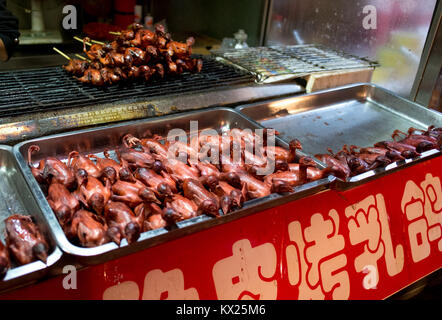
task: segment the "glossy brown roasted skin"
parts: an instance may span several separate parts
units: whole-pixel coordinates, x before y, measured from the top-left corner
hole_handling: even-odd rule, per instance
[[[48,157],[40,161],[38,167],[34,167],[32,164],[31,156],[33,152],[37,152],[41,149],[36,145],[31,145],[28,150],[28,164],[31,169],[33,175],[39,183],[49,183],[49,184],[54,182],[62,184],[68,188],[72,188],[74,186],[75,180],[74,174],[68,166],[58,159],[53,157]]]
[[[120,163],[112,159],[109,154],[108,150],[105,149],[103,152],[105,158],[98,157],[95,155],[90,154],[88,157],[96,161],[96,165],[102,173],[102,177],[104,177],[110,180],[112,184],[121,179],[125,181],[135,182],[135,178],[130,170],[126,165],[122,165],[126,163],[119,158]],[[113,171],[110,169],[112,167]]]
[[[384,148],[391,150],[394,150],[400,153],[402,157],[407,158],[405,159],[414,158],[420,155],[420,153],[416,151],[415,147],[401,142],[389,141],[381,141],[374,144],[375,147]]]
[[[351,171],[345,159],[338,159],[333,156],[334,155],[328,154],[316,154],[315,157],[327,165],[327,167],[331,169],[334,175],[335,175],[339,178],[346,180],[350,177],[351,173]]]
[[[189,144],[179,142],[161,143],[162,137],[151,133],[147,130],[144,134],[146,138],[140,139],[129,133],[122,136],[121,145],[115,147],[116,160],[110,158],[109,150],[103,150],[104,157],[93,154],[84,156],[75,151],[71,152],[68,161],[70,170],[75,172],[74,184],[77,188],[67,189],[62,184],[42,179],[43,183],[48,184],[48,199],[68,238],[73,239],[83,246],[88,247],[99,245],[111,240],[119,244],[124,237],[131,243],[138,239],[140,232],[162,228],[172,227],[179,222],[203,214],[219,216],[221,211],[226,214],[237,208],[241,208],[245,200],[268,196],[272,193],[293,192],[293,186],[326,176],[331,171],[317,169],[314,163],[309,165],[303,160],[298,164],[287,161],[295,161],[296,150],[302,148],[298,140],[294,140],[290,145],[290,150],[266,145],[263,138],[248,130],[233,129],[235,137],[211,135],[197,135],[191,138]],[[270,164],[274,165],[275,173],[267,178],[258,170]],[[248,144],[261,150],[258,155],[242,148]],[[213,152],[215,145],[223,150],[219,155]],[[181,150],[184,157],[183,162],[173,157],[179,155]],[[210,163],[212,156],[221,162]],[[234,155],[238,158],[227,156],[223,153]],[[199,156],[195,162],[192,156]]]
[[[6,239],[6,244],[11,254],[20,265],[28,264],[36,260],[40,260],[46,263],[49,247],[47,242],[37,225],[33,222],[31,217],[17,214],[8,217],[5,221]]]
[[[248,197],[251,199],[259,198],[267,196],[271,194],[271,186],[269,186],[262,181],[249,174],[245,172],[238,171],[237,173],[240,178],[242,184],[245,185],[247,192]]]
[[[430,125],[427,130],[422,132],[424,135],[429,136],[435,138],[437,142],[437,146],[441,151],[442,147],[442,127],[440,127],[438,128],[433,125]]]
[[[310,166],[308,166],[307,171],[307,182],[315,181],[326,177],[332,173],[334,173],[329,169],[331,168],[320,169],[316,167]],[[292,163],[288,164],[290,172],[294,172],[298,174],[299,174],[300,164],[298,163]]]
[[[135,213],[140,216],[140,215],[144,216],[143,231],[148,231],[157,229],[162,228],[167,226],[167,221],[163,218],[164,214],[162,209],[158,205],[154,203],[143,203],[136,207]]]
[[[101,171],[92,160],[88,157],[84,156],[80,154],[76,151],[72,151],[69,155],[68,160],[68,166],[75,172],[79,169],[83,169],[87,172],[89,177],[99,178],[101,175]]]
[[[311,168],[316,169],[316,164],[311,158],[307,157],[300,158],[298,169],[297,171],[293,170],[281,172],[277,172],[269,175],[264,180],[267,185],[270,186],[276,182],[274,181],[284,181],[293,187],[309,182],[308,175],[308,169]]]
[[[219,216],[219,210],[220,206],[219,205],[218,200],[214,195],[204,188],[200,181],[193,179],[185,179],[183,183],[183,188],[184,196],[189,199],[195,202],[198,207],[198,212],[199,212],[215,216]]]
[[[198,215],[198,208],[197,204],[193,201],[189,199],[178,194],[174,194],[173,196],[169,197],[166,201],[166,207],[174,211],[164,211],[163,216],[167,222],[167,220],[174,222],[176,222],[188,219],[194,217]]]
[[[215,177],[217,181],[224,181],[232,185],[232,186],[236,186],[240,187],[241,185],[239,177],[235,172],[220,172],[216,166],[210,163],[206,162],[198,162],[196,165],[200,172],[200,179],[203,183],[208,180],[212,177]],[[212,187],[213,190],[213,186],[208,186]]]
[[[84,169],[79,169],[76,174],[78,183],[78,188],[75,194],[80,201],[88,208],[92,209],[98,214],[102,214],[105,205],[109,200],[112,194],[111,189],[111,184],[109,180],[105,180],[105,185],[99,180],[93,177],[89,177]]]
[[[89,64],[87,61],[78,59],[71,59],[68,64],[68,65],[63,66],[63,67],[67,72],[72,74],[75,76],[82,76],[89,66]]]
[[[162,78],[166,75],[174,75],[186,72],[200,72],[202,68],[202,60],[191,57],[191,46],[195,43],[192,37],[187,39],[186,44],[172,40],[170,34],[164,32],[164,26],[157,26],[154,32],[144,29],[140,24],[134,24],[127,30],[123,30],[119,36],[112,42],[103,44],[90,44],[90,38],[83,38],[83,50],[89,60],[87,62],[75,59],[70,60],[68,64],[63,67],[67,72],[75,76],[80,82],[97,86],[112,85],[123,81],[143,79],[147,81],[154,77]],[[87,44],[91,45],[88,49]]]
[[[142,139],[141,138],[140,143],[152,153],[164,158],[168,156],[167,152],[167,148],[162,144],[159,141],[159,139]]]
[[[112,191],[113,193],[111,197],[112,201],[116,201],[123,202],[131,208],[133,208],[143,202],[143,191],[148,187],[141,182],[137,180],[133,183],[119,180],[112,187]],[[155,198],[154,203],[159,201]],[[148,193],[150,191],[145,191]]]
[[[406,133],[399,130],[395,130],[392,135],[392,141],[386,140],[375,143],[373,147],[361,147],[354,145],[348,146],[344,145],[341,150],[334,154],[332,150],[328,148],[329,154],[318,154],[314,156],[326,164],[331,172],[337,177],[345,180],[351,177],[374,169],[386,167],[393,162],[415,158],[421,155],[421,153],[428,150],[440,148],[440,142],[442,129],[438,129],[431,126],[426,130],[422,130],[411,127]]]
[[[108,242],[109,240],[106,231],[107,231],[107,227],[103,219],[95,214],[89,211],[83,210],[78,210],[74,215],[70,223],[65,227],[65,231],[69,239],[77,239],[83,247],[92,247],[99,246]]]
[[[0,280],[3,280],[7,273],[7,272],[11,265],[10,263],[10,259],[8,249],[3,243],[0,239]]]
[[[224,181],[219,181],[219,183],[216,189],[216,194],[220,197],[225,196],[229,196],[232,202],[231,205],[232,208],[241,208],[247,196],[247,192],[244,184],[242,191],[234,187],[228,183]]]
[[[75,212],[80,208],[80,204],[77,198],[72,194],[69,191],[64,185],[57,183],[53,183],[49,186],[47,200],[62,227],[71,220]]]
[[[187,160],[191,160],[194,161],[199,159],[199,150],[194,148],[186,143],[184,143],[180,141],[176,141],[172,142],[166,142],[165,146],[167,149],[168,154],[167,155],[168,158],[172,157],[176,159],[180,159],[183,163],[186,162],[183,157],[186,156]]]
[[[416,130],[415,128],[411,128],[408,130],[408,134],[403,132],[399,130],[395,130],[391,137],[394,139],[402,135],[406,136],[398,142],[405,144],[412,146],[416,148],[416,152],[421,153],[428,150],[435,149],[438,147],[438,139],[430,135],[422,134],[413,134]]]
[[[359,149],[359,153],[368,154],[375,154],[380,156],[384,156],[391,160],[392,161],[398,161],[406,159],[397,151],[393,149],[382,148],[378,147],[370,147],[362,148],[355,146],[350,146],[353,151],[355,148]]]
[[[111,201],[106,204],[105,209],[105,217],[108,227],[107,233],[111,240],[120,245],[121,240],[125,237],[129,244],[135,242],[139,238],[141,230],[142,230],[143,222],[140,223],[140,221],[134,213],[125,203]]]
[[[163,159],[162,162],[164,166],[173,179],[178,183],[181,184],[187,179],[199,179],[199,172],[197,168],[191,167],[179,160],[173,159]]]
[[[163,171],[160,175],[150,169],[143,168],[139,168],[135,171],[134,175],[137,180],[154,189],[156,194],[163,199],[167,196],[172,196],[172,194],[177,192],[176,184],[172,178],[168,174]]]
[[[121,147],[117,152],[118,156],[122,161],[122,165],[129,168],[134,169],[141,167],[148,168],[152,168],[155,162],[155,158],[149,152],[139,151],[131,148],[125,147]]]

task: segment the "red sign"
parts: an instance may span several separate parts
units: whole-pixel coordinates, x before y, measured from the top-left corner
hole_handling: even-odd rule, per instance
[[[351,299],[383,299],[440,268],[442,264],[442,157],[438,157],[385,176],[346,191],[329,190],[171,241],[119,259],[54,278],[5,294],[0,298],[67,299]],[[65,289],[68,282],[77,289]]]

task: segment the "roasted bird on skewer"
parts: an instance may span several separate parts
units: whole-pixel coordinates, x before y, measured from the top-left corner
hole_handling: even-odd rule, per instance
[[[190,37],[183,43],[172,40],[170,34],[164,32],[164,26],[158,25],[154,31],[147,30],[138,24],[133,24],[130,29],[122,31],[114,41],[103,44],[91,43],[89,38],[83,38],[83,51],[88,60],[72,59],[63,68],[69,73],[76,77],[80,82],[98,86],[111,85],[123,81],[132,81],[138,79],[148,81],[153,77],[162,78],[168,75],[177,75],[186,72],[200,72],[202,68],[202,60],[191,57],[194,38]]]

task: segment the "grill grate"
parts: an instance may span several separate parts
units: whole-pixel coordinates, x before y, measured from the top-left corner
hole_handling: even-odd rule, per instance
[[[204,60],[202,71],[195,74],[185,73],[176,77],[146,82],[141,82],[103,87],[94,87],[82,84],[68,74],[60,67],[56,67],[8,72],[0,72],[0,116],[3,117],[73,107],[80,107],[95,104],[109,103],[129,100],[133,102],[145,100],[150,97],[186,93],[200,92],[219,87],[254,82],[253,75],[234,67],[221,63],[210,57],[199,57]]]
[[[219,49],[211,51],[216,55],[254,74],[258,82],[267,82],[274,81],[274,78],[282,76],[286,75],[291,78],[304,76],[312,73],[345,69],[375,67],[376,63],[342,52],[334,51],[321,45],[295,45],[293,46],[283,46],[257,47],[241,49]]]

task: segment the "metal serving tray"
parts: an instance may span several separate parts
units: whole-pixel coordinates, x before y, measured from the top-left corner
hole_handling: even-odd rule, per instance
[[[331,148],[335,152],[341,149],[344,144],[364,147],[371,146],[378,141],[391,139],[391,135],[395,129],[407,131],[410,126],[419,129],[427,129],[429,125],[442,126],[442,115],[436,112],[398,96],[391,92],[372,84],[363,83],[282,99],[240,106],[235,108],[241,113],[253,119],[268,128],[273,128],[280,132],[280,137],[287,142],[297,137],[301,142],[305,153],[312,155],[320,153],[327,153],[327,148]],[[438,156],[442,152],[435,150],[431,150],[424,153],[418,158],[395,162],[386,167],[374,170],[352,177],[346,183],[338,182],[342,186],[347,186],[360,184],[381,175],[428,158]]]
[[[24,265],[20,266],[11,261],[11,267],[8,271],[4,279],[0,283],[0,291],[32,282],[44,276],[55,264],[62,256],[62,251],[58,248],[46,222],[43,212],[36,201],[26,181],[12,152],[12,148],[8,146],[0,145],[0,236],[3,243],[5,243],[5,227],[4,220],[13,214],[33,215],[40,229],[45,235],[50,247],[50,252],[46,264],[41,261],[37,261]]]
[[[214,109],[190,112],[150,119],[139,120],[78,131],[54,135],[23,142],[14,147],[14,153],[38,203],[44,212],[45,217],[56,240],[61,249],[68,254],[75,256],[80,263],[87,264],[94,264],[99,263],[141,250],[190,233],[208,228],[240,217],[326,189],[334,177],[319,180],[295,188],[293,193],[282,195],[273,194],[267,197],[246,202],[243,208],[218,218],[213,218],[203,215],[181,222],[172,230],[163,228],[146,232],[142,234],[137,242],[130,245],[124,239],[119,247],[114,243],[109,243],[93,248],[85,248],[77,246],[68,241],[48,203],[38,183],[33,176],[25,160],[28,147],[33,144],[40,145],[40,151],[34,155],[33,162],[45,157],[53,156],[63,160],[70,151],[76,150],[84,154],[94,153],[99,155],[106,148],[112,149],[121,144],[121,138],[126,134],[130,133],[136,136],[142,136],[148,129],[152,133],[164,135],[172,128],[180,128],[188,132],[190,125],[190,121],[198,121],[199,130],[210,128],[218,130],[233,128],[263,128],[259,124],[230,108],[216,108]],[[283,146],[288,145],[278,138],[277,144]]]

